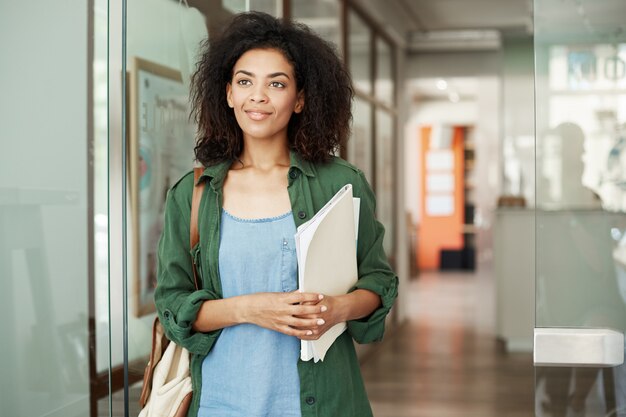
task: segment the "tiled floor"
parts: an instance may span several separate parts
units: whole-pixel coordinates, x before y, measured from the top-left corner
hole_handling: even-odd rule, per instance
[[[474,274],[452,273],[426,273],[410,283],[410,321],[397,330],[365,361],[362,368],[375,417],[534,417],[534,372],[531,353],[506,354],[494,337],[493,284],[486,278]]]

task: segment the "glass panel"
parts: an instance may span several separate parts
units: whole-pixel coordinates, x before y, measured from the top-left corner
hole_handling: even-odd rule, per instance
[[[372,174],[372,127],[371,123],[372,117],[372,105],[356,96],[354,100],[352,135],[348,143],[348,153],[347,157],[348,161],[355,165],[363,171],[368,181],[371,185],[373,179]]]
[[[96,0],[94,18],[94,73],[93,86],[94,140],[93,144],[94,172],[93,182],[94,192],[94,249],[95,263],[94,267],[95,283],[96,347],[96,372],[101,373],[108,372],[109,362],[109,337],[108,333],[109,311],[108,235],[108,103],[107,92],[108,86],[107,79],[108,75],[107,58],[107,0]]]
[[[2,283],[0,294],[0,413],[4,416],[84,417],[90,414],[90,361],[89,326],[93,316],[88,294],[94,278],[90,253],[93,247],[91,226],[93,211],[90,178],[92,132],[89,114],[92,110],[90,84],[93,66],[91,35],[87,19],[92,11],[92,2],[74,2],[71,7],[60,7],[56,2],[40,2],[35,5],[25,2],[2,2],[0,6],[0,48],[3,52],[0,80],[1,99],[0,104],[0,216],[0,279]],[[55,30],[49,30],[52,21]]]
[[[535,207],[535,140],[534,135],[535,123],[534,114],[528,110],[534,107],[534,74],[533,39],[508,39],[504,38],[502,61],[503,65],[502,74],[503,128],[504,133],[501,147],[503,168],[502,193],[501,205],[519,204],[528,207]]]
[[[386,253],[390,256],[394,253],[393,249],[395,236],[394,231],[394,210],[393,212],[395,198],[394,187],[394,153],[393,116],[386,111],[378,109],[376,112],[376,187],[377,215],[378,220],[384,225],[386,231],[383,244]]]
[[[128,190],[127,211],[127,308],[128,366],[130,383],[139,382],[130,388],[129,397],[130,416],[139,412],[136,399],[141,386],[140,382],[150,349],[152,324],[155,314],[153,295],[156,282],[156,249],[162,226],[165,196],[168,189],[193,167],[195,127],[188,120],[189,79],[196,62],[200,43],[207,38],[210,19],[196,8],[187,7],[184,3],[167,0],[128,1],[127,19],[126,56],[128,87],[126,123],[128,136],[127,186]],[[123,372],[124,344],[114,344],[112,352],[113,373]],[[114,309],[111,313],[112,322],[122,322],[124,310]],[[116,299],[123,296],[114,291],[111,303],[115,306],[123,305]],[[123,385],[113,385],[113,393],[122,389]],[[122,340],[122,334],[115,334],[116,340]],[[123,328],[117,327],[115,332],[122,332]]]
[[[341,47],[340,20],[340,11],[339,9],[340,3],[334,0],[326,1],[292,0],[291,5],[293,19],[305,24],[311,28],[324,39],[334,44],[339,51]]]
[[[355,88],[363,93],[368,94],[372,94],[371,53],[371,40],[372,34],[370,29],[354,11],[349,11],[349,25],[348,40],[349,58],[348,63]]]
[[[626,4],[608,0],[564,3],[559,0],[535,0],[536,122],[536,206],[536,327],[610,328],[623,332],[626,328],[626,219],[624,215],[626,183],[626,36],[622,27]],[[602,416],[626,416],[626,369],[624,365],[612,368],[583,367],[538,368],[536,383],[537,416],[569,415]]]
[[[375,94],[377,98],[389,106],[393,106],[394,96],[393,57],[392,50],[389,44],[380,38],[378,38],[376,42],[376,53],[377,55],[376,66],[377,64],[376,73]]]

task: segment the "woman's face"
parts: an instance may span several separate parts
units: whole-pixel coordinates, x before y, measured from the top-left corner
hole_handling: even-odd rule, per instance
[[[244,139],[273,139],[287,140],[287,127],[292,114],[301,112],[304,104],[303,94],[298,94],[293,66],[287,60],[280,51],[273,49],[252,49],[243,54],[234,65],[231,82],[227,86],[227,98],[228,104],[234,111],[236,119],[244,134]]]

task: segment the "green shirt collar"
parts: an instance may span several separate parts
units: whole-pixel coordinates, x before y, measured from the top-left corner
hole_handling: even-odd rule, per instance
[[[306,175],[310,177],[315,177],[314,171],[311,163],[301,158],[299,154],[298,154],[292,150],[290,152],[290,168],[295,168],[299,170]]]
[[[223,184],[225,178],[229,169],[233,162],[233,160],[227,160],[205,168],[201,176],[199,181],[203,180],[206,176],[214,188],[220,188]],[[311,163],[303,159],[294,151],[290,151],[290,168],[296,168],[309,177],[314,177],[315,175]]]

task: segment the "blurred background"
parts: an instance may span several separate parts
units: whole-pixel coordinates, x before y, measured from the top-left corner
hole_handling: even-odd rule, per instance
[[[626,416],[626,370],[623,363],[626,284],[626,138],[626,2],[619,0],[92,0],[85,1],[0,2],[0,238],[0,335],[0,416],[135,416],[154,318],[155,248],[161,228],[165,192],[192,164],[195,126],[188,119],[189,76],[195,68],[200,42],[218,32],[234,13],[255,10],[302,22],[335,45],[355,81],[352,138],[340,155],[363,170],[377,196],[377,216],[386,228],[384,248],[400,279],[400,296],[388,319],[385,341],[357,348],[376,417],[435,416]],[[535,329],[595,329],[615,336],[622,362],[556,361],[534,367]]]

